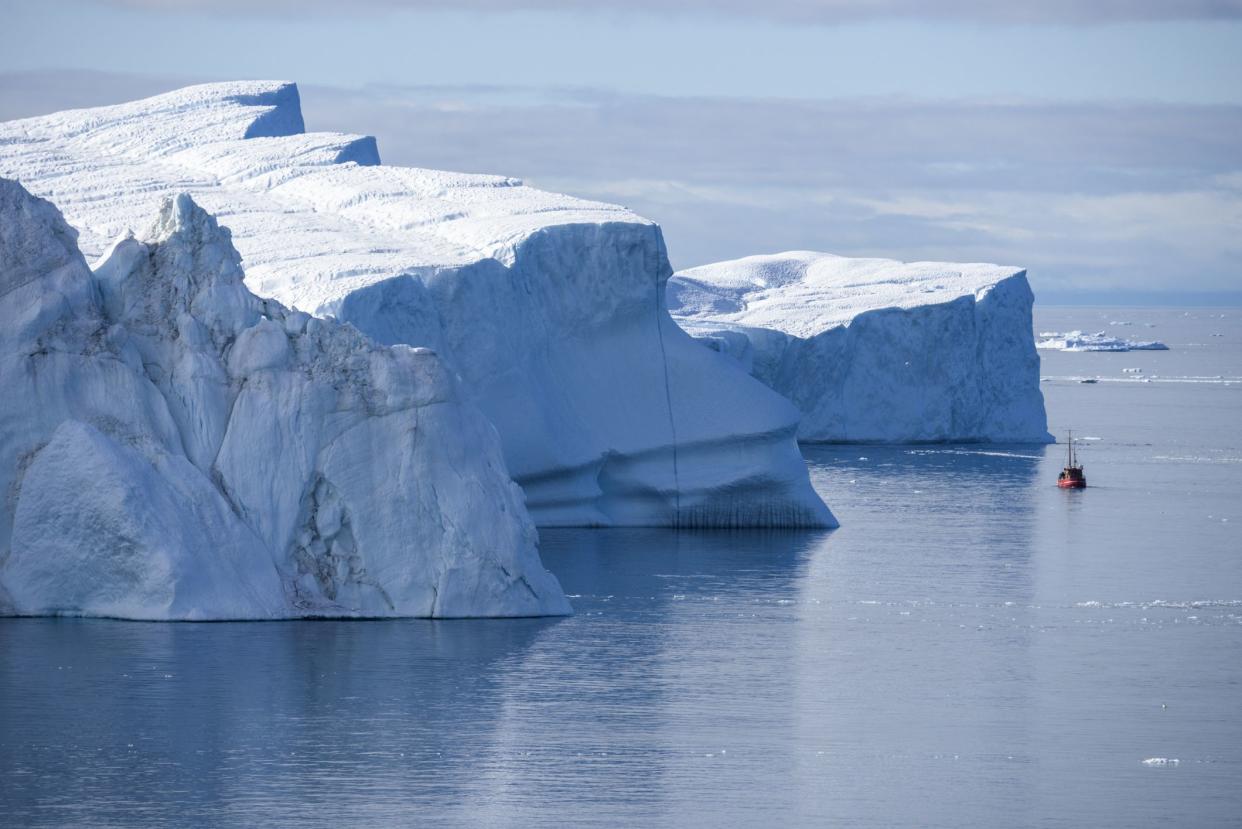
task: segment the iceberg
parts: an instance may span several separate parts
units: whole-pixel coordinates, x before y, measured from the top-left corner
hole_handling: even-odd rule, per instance
[[[230,228],[253,292],[317,316],[348,322],[379,343],[430,347],[463,378],[465,391],[498,429],[508,469],[524,490],[528,508],[539,525],[785,526],[832,527],[836,520],[813,490],[795,439],[800,412],[728,359],[695,343],[668,315],[665,293],[671,269],[659,227],[619,207],[534,190],[517,179],[381,165],[375,141],[367,136],[305,132],[296,86],[286,82],[242,82],[196,86],[141,101],[0,124],[0,174],[18,177],[32,192],[54,200],[78,230],[84,251],[101,255],[108,241],[149,214],[168,193],[185,191]]]
[[[1035,348],[1049,350],[1057,350],[1067,352],[1124,352],[1136,350],[1168,350],[1168,345],[1158,341],[1143,341],[1112,337],[1103,332],[1087,333],[1076,330],[1068,332],[1040,332]]]
[[[536,531],[506,470],[495,430],[438,357],[426,348],[380,346],[347,325],[316,319],[250,293],[227,230],[185,194],[163,200],[155,226],[142,238],[118,237],[92,274],[59,210],[9,179],[0,181],[0,445],[0,614],[100,616],[152,620],[268,619],[302,617],[444,617],[557,615],[571,612],[560,586],[538,559]]]
[[[917,442],[1050,442],[1039,379],[1039,358],[1031,339],[1033,296],[1023,269],[986,265],[848,258],[804,250],[715,263],[679,272],[671,279],[668,294],[671,312],[682,327],[715,350],[730,357],[770,387],[793,401],[803,414],[797,437],[806,442],[912,443]]]

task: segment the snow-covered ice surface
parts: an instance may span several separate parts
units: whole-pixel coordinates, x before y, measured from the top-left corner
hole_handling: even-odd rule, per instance
[[[404,343],[433,348],[466,380],[466,388],[500,432],[505,458],[538,524],[555,525],[835,526],[833,517],[811,487],[794,438],[800,413],[728,360],[696,344],[669,317],[664,302],[670,270],[660,228],[622,208],[534,190],[511,178],[381,166],[374,140],[354,135],[304,132],[296,86],[285,82],[246,82],[198,86],[124,105],[77,111],[0,124],[0,174],[16,177],[34,193],[54,200],[81,234],[82,249],[94,255],[127,227],[140,226],[167,193],[186,191],[231,230],[253,292],[314,314],[345,320],[383,344]]]
[[[732,356],[759,379],[796,403],[804,416],[797,436],[807,442],[1049,442],[1039,378],[1039,358],[1031,340],[1033,298],[1024,270],[984,264],[904,263],[881,259],[852,259],[804,250],[717,263],[679,272],[670,281],[668,305],[682,327],[720,352]]]
[[[106,616],[139,619],[256,619],[313,616],[518,616],[568,613],[567,599],[538,559],[535,529],[504,466],[496,431],[462,393],[439,357],[425,349],[379,346],[350,327],[293,312],[249,292],[227,231],[185,195],[167,199],[144,240],[120,237],[92,274],[58,210],[12,181],[0,179],[0,447],[0,614]]]
[[[1038,349],[1056,350],[1070,352],[1120,352],[1140,350],[1168,350],[1168,346],[1162,342],[1133,340],[1113,337],[1102,332],[1090,333],[1076,330],[1068,332],[1040,332],[1036,345]]]

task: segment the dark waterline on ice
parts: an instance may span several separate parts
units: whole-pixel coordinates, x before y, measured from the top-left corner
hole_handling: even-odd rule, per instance
[[[1080,328],[1169,342],[1169,353],[1043,354],[1051,428],[1080,433],[1090,489],[1067,493],[1054,487],[1063,447],[807,447],[812,477],[844,524],[835,532],[544,531],[543,557],[571,595],[578,615],[564,620],[157,624],[85,620],[0,620],[0,823],[17,826],[342,825],[549,826],[823,824],[954,826],[1236,825],[1242,810],[1242,390],[1242,315],[1186,317],[1182,311],[1047,309],[1037,316],[1037,330]]]

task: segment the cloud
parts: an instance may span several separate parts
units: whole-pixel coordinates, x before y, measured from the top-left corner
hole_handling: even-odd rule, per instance
[[[940,101],[885,99],[797,101],[657,97],[595,91],[468,87],[375,86],[352,90],[303,84],[302,101],[309,128],[376,134],[385,163],[516,175],[537,186],[626,205],[662,223],[674,265],[681,267],[754,253],[810,248],[850,255],[994,262],[1028,266],[1038,293],[1068,298],[1083,292],[1242,291],[1242,142],[1242,107],[1147,103],[1071,104],[1042,101]],[[159,83],[155,80],[85,74],[27,75],[18,83],[0,74],[0,119],[31,114],[31,95],[17,92],[36,88],[42,111],[125,100],[135,88]]]
[[[352,125],[379,133],[388,154],[398,153],[405,162],[527,169],[531,175],[563,174],[568,164],[593,180],[634,176],[714,186],[739,182],[751,187],[900,187],[925,189],[1123,192],[1136,188],[1167,190],[1203,185],[1239,168],[1242,107],[1159,104],[1072,104],[1037,102],[922,101],[895,99],[848,99],[810,101],[680,98],[583,92],[557,99],[516,99],[512,104],[492,91],[368,88],[360,93],[324,89],[306,97],[307,117],[339,129]]]
[[[358,92],[308,87],[304,92],[308,124],[377,133],[384,158],[391,163],[518,175],[539,186],[622,203],[662,223],[676,266],[794,247],[903,258],[995,261],[1032,266],[1036,284],[1067,291],[1082,287],[1157,290],[1196,285],[1204,290],[1242,289],[1236,263],[1242,259],[1239,229],[1242,107],[1159,104],[1072,104],[1032,101],[917,101],[894,99],[803,101],[672,98],[582,92],[537,95],[528,90],[374,87]]]
[[[344,5],[336,0],[101,0],[110,5],[163,11],[192,10],[238,14],[305,13],[337,14],[378,13],[399,10],[467,10],[483,12],[542,11],[602,12],[626,15],[637,13],[669,15],[723,15],[783,22],[833,24],[882,19],[940,20],[1006,24],[1023,23],[1087,23],[1183,20],[1217,20],[1242,18],[1242,0],[1040,0],[1036,2],[997,2],[993,0],[765,0],[360,0]]]

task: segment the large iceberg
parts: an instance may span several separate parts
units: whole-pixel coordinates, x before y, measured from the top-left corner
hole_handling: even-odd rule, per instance
[[[0,614],[65,614],[147,619],[261,619],[316,616],[501,616],[565,614],[570,608],[559,586],[538,560],[534,527],[505,468],[497,435],[437,356],[427,349],[379,346],[350,327],[292,311],[248,291],[227,231],[185,195],[165,200],[155,225],[142,241],[122,236],[92,274],[59,211],[15,182],[0,178],[0,491]]]
[[[834,519],[812,488],[796,443],[798,409],[747,375],[736,363],[698,345],[670,319],[664,296],[671,271],[659,227],[621,208],[533,190],[515,179],[380,165],[374,140],[356,135],[305,133],[294,84],[250,82],[198,86],[124,105],[67,112],[0,125],[0,174],[16,176],[34,192],[57,201],[90,253],[101,253],[108,239],[141,221],[168,192],[186,191],[231,228],[251,289],[292,307],[349,322],[379,342],[430,346],[461,374],[472,397],[499,430],[508,467],[523,489],[536,523],[551,525],[835,526]]]
[[[1039,380],[1039,359],[1032,341],[1032,294],[1024,270],[985,264],[959,264],[847,258],[822,253],[797,251],[716,263],[679,272],[671,279],[668,294],[671,313],[687,331],[733,359],[799,407],[803,416],[797,437],[806,442],[1050,442]]]

